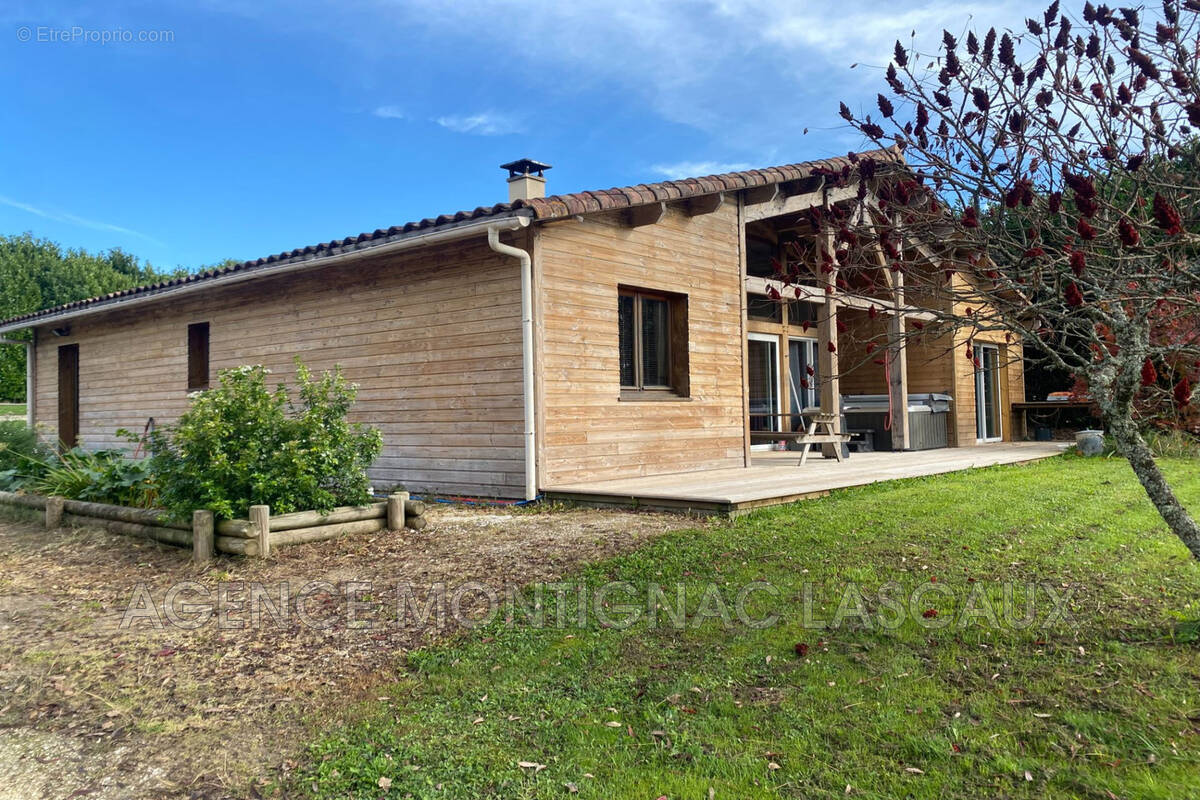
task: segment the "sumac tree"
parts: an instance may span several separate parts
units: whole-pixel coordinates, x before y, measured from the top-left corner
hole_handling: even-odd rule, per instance
[[[923,53],[898,41],[886,73],[886,87],[868,110],[856,112],[843,102],[841,117],[875,144],[890,145],[907,165],[907,178],[880,185],[874,203],[861,192],[858,210],[828,215],[822,221],[839,247],[831,257],[842,270],[873,261],[856,256],[856,249],[888,250],[891,267],[930,294],[944,297],[925,333],[955,333],[958,341],[986,331],[1004,331],[1020,339],[1027,354],[1085,380],[1110,434],[1170,529],[1200,558],[1200,528],[1173,493],[1143,436],[1139,409],[1168,408],[1185,417],[1195,412],[1200,344],[1194,334],[1200,312],[1200,196],[1197,136],[1200,132],[1200,2],[1169,0],[1153,11],[1085,4],[1078,15],[1064,12],[1057,1],[1017,31],[969,31],[963,37],[945,32],[937,52]],[[870,156],[831,180],[868,183],[880,165]],[[919,250],[895,246],[896,240],[927,243]]]

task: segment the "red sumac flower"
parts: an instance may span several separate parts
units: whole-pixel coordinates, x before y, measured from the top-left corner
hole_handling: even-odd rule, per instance
[[[1123,245],[1127,247],[1136,247],[1140,242],[1140,236],[1134,225],[1127,219],[1122,219],[1118,224],[1118,229],[1119,237]]]
[[[1148,355],[1144,360],[1141,370],[1141,384],[1146,387],[1151,386],[1157,383],[1158,377],[1157,371],[1151,358]]]
[[[1074,282],[1070,282],[1067,286],[1064,292],[1064,296],[1068,304],[1073,307],[1077,307],[1082,305],[1084,301],[1083,295],[1079,288]]]
[[[1175,207],[1160,194],[1156,193],[1153,202],[1153,211],[1156,223],[1170,236],[1174,236],[1183,233],[1181,216]]]
[[[1077,231],[1081,239],[1089,241],[1095,239],[1097,234],[1095,230],[1086,220],[1081,218],[1077,224]]]
[[[1159,70],[1155,64],[1153,58],[1137,48],[1131,48],[1129,51],[1129,58],[1141,71],[1148,79],[1157,80],[1162,76]]]
[[[1183,377],[1174,387],[1173,394],[1176,406],[1180,409],[1182,409],[1189,405],[1192,391],[1191,383],[1187,377]]]
[[[833,353],[837,353],[837,347],[833,342],[829,342],[827,345],[828,352]]]
[[[1086,257],[1083,251],[1076,250],[1071,253],[1070,260],[1070,266],[1076,277],[1081,277],[1086,267]]]
[[[1194,102],[1187,104],[1186,109],[1189,122],[1196,127],[1200,127],[1200,102]]]
[[[962,218],[962,223],[965,228],[978,228],[979,226],[978,215],[976,209],[971,206],[964,211]]]

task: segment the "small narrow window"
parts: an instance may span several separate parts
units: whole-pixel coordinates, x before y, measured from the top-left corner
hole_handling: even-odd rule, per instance
[[[188,392],[209,389],[209,322],[191,323],[188,327]]]
[[[621,287],[618,299],[619,367],[622,396],[631,399],[651,399],[650,395],[688,397],[687,296],[630,289]]]

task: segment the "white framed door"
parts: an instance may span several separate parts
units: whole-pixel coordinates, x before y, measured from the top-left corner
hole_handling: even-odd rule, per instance
[[[749,333],[747,354],[750,430],[754,432],[772,432],[781,430],[781,393],[779,346],[779,336],[769,334]],[[770,444],[753,445],[752,449],[766,450],[771,448]]]
[[[976,438],[978,442],[997,442],[1002,440],[1001,407],[999,372],[999,347],[994,345],[974,344],[973,349],[974,361],[977,365],[975,373]]]

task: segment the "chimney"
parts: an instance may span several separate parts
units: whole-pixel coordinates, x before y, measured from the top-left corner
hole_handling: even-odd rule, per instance
[[[545,197],[545,181],[544,171],[550,169],[550,165],[529,159],[522,159],[501,165],[501,169],[506,169],[510,173],[507,180],[509,191],[509,202]]]

